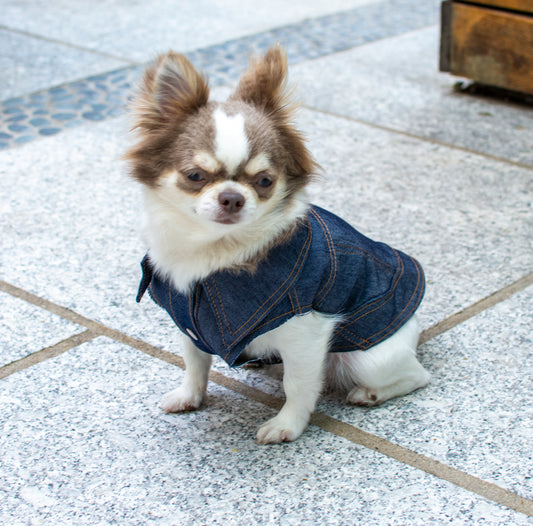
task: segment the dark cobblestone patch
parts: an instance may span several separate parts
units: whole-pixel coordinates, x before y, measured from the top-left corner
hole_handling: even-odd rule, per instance
[[[199,68],[207,72],[212,86],[233,84],[245,67],[252,52],[261,53],[274,43],[279,42],[287,49],[291,63],[297,63],[346,50],[370,42],[400,34],[437,23],[440,2],[436,0],[384,0],[343,12],[304,21],[250,36],[233,40],[187,53],[188,58]],[[89,121],[96,122],[121,115],[142,73],[144,66],[132,66],[88,77],[84,79],[46,90],[6,100],[0,103],[0,150],[32,140],[37,137],[56,134],[63,130]]]

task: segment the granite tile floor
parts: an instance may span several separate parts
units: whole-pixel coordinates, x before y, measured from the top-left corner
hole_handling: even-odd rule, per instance
[[[1,71],[0,100],[0,524],[10,525],[245,525],[441,525],[533,525],[533,155],[533,107],[500,99],[462,94],[453,89],[457,79],[438,72],[439,4],[437,0],[354,0],[275,2],[198,2],[149,2],[75,3],[7,0],[0,11]],[[362,231],[417,256],[425,268],[428,286],[420,317],[424,330],[418,354],[433,377],[429,387],[372,409],[347,407],[338,393],[325,393],[306,433],[294,443],[268,447],[254,443],[255,428],[282,405],[281,366],[232,370],[219,361],[213,369],[207,400],[199,412],[166,416],[157,408],[160,396],[177,385],[183,374],[179,333],[165,314],[146,298],[139,306],[134,302],[144,248],[138,234],[139,190],[130,180],[121,156],[131,140],[125,106],[146,61],[170,47],[184,52],[210,75],[216,98],[229,94],[251,51],[261,51],[277,40],[286,45],[302,109],[297,119],[324,174],[309,190],[313,201],[342,215]]]

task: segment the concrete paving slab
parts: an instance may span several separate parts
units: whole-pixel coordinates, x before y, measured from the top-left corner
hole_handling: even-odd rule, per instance
[[[22,35],[5,29],[0,29],[0,47],[3,51],[0,57],[0,71],[2,71],[2,81],[0,85],[0,100],[8,99],[72,81],[112,69],[116,69],[129,63],[117,60],[97,54],[70,47],[57,42],[52,42],[26,35]],[[7,117],[15,118],[16,114]]]
[[[474,97],[454,92],[453,85],[458,78],[438,72],[438,51],[440,32],[438,27],[434,26],[356,48],[297,66],[292,71],[292,76],[301,86],[301,97],[307,106],[436,140],[533,166],[533,109],[529,106],[514,105],[483,97]]]
[[[25,357],[44,348],[55,344],[70,336],[82,332],[85,328],[70,322],[45,310],[29,304],[0,291],[0,367],[7,364]]]
[[[531,309],[533,298],[533,286],[499,304],[424,345],[419,350],[422,363],[433,374],[429,386],[401,399],[392,400],[379,407],[371,409],[354,408],[334,401],[334,397],[321,403],[318,409],[374,434],[508,489],[526,498],[532,498],[531,474],[533,469],[531,442],[533,435],[533,394],[531,390],[531,378],[533,374],[533,315]]]
[[[433,24],[438,20],[438,1],[402,0],[401,6],[394,0],[367,1],[361,0],[356,7],[347,10],[307,19],[209,45],[186,53],[191,61],[208,75],[212,86],[219,86],[234,83],[247,66],[250,55],[254,52],[262,55],[274,42],[280,42],[287,50],[292,64],[323,56]],[[89,121],[99,121],[122,113],[131,88],[137,81],[142,72],[143,66],[134,64],[79,80],[65,83],[58,87],[9,99],[0,105],[0,149],[5,149],[34,140],[40,136],[57,134],[67,128]],[[24,45],[25,40],[15,54],[22,59],[15,62],[15,66],[22,67],[30,59],[30,67],[35,54]],[[69,52],[71,48],[87,50],[66,42],[62,43],[42,37],[35,37],[47,44],[51,42],[62,44]],[[159,51],[166,51],[169,46],[159,49],[150,47],[148,42],[143,50],[147,55],[151,48],[150,59]],[[107,58],[111,56],[94,49],[92,55]],[[8,34],[32,37],[30,33],[12,31]],[[306,4],[311,15],[318,4]],[[94,14],[81,10],[90,19]],[[128,32],[127,43],[131,47],[131,36]],[[208,22],[210,13],[202,14]],[[10,78],[17,81],[14,73]]]
[[[290,3],[279,0],[266,3],[256,0],[246,3],[246,10],[238,0],[220,2],[215,0],[183,1],[178,4],[167,0],[158,0],[154,2],[131,2],[120,0],[106,5],[104,9],[95,9],[92,4],[62,2],[44,5],[35,1],[6,0],[3,4],[0,24],[12,28],[116,56],[131,61],[144,62],[151,59],[157,53],[172,48],[183,52],[292,23],[377,2],[377,0],[333,0],[329,2],[297,0]]]
[[[0,476],[0,520],[6,524],[167,524],[191,525],[196,524],[382,524],[385,516],[388,524],[437,524],[444,521],[456,524],[529,524],[526,517],[398,462],[312,427],[295,443],[272,447],[258,446],[253,440],[256,424],[271,415],[271,410],[220,387],[211,387],[206,405],[200,412],[165,416],[155,407],[154,392],[172,385],[181,370],[102,337],[3,380],[0,398],[2,465]]]

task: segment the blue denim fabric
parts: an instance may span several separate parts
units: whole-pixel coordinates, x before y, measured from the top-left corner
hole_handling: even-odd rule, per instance
[[[169,280],[162,279],[154,272],[147,253],[142,263],[143,275],[137,298],[139,302],[147,287],[153,300],[168,312],[178,327],[191,338],[198,348],[208,353],[219,355],[231,366],[241,365],[240,355],[248,344],[260,335],[278,327],[294,316],[312,311],[343,316],[343,320],[336,326],[330,347],[330,352],[344,352],[368,349],[392,335],[411,317],[422,300],[425,284],[423,271],[416,260],[384,244],[370,240],[337,216],[316,206],[312,206],[290,240],[273,248],[254,273],[227,271],[217,272],[197,283],[190,294],[183,294],[175,290]]]

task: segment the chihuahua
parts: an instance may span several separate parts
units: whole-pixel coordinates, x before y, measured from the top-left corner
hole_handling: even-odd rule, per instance
[[[147,69],[133,107],[134,124],[139,138],[127,153],[133,177],[143,185],[145,218],[144,237],[149,249],[142,263],[143,275],[137,301],[147,289],[153,300],[167,311],[185,336],[184,357],[186,368],[183,384],[163,397],[161,407],[166,413],[199,409],[205,395],[212,356],[219,355],[232,367],[255,361],[282,361],[285,402],[278,414],[259,427],[256,439],[261,445],[293,441],[304,432],[324,385],[345,391],[350,404],[372,406],[427,385],[430,376],[415,358],[419,332],[415,314],[424,294],[424,274],[417,260],[384,244],[370,240],[334,214],[309,203],[305,190],[318,168],[304,142],[302,134],[293,125],[295,108],[287,84],[287,57],[280,45],[271,47],[263,57],[253,59],[234,92],[224,103],[210,100],[207,79],[182,55],[172,52],[162,55]]]

